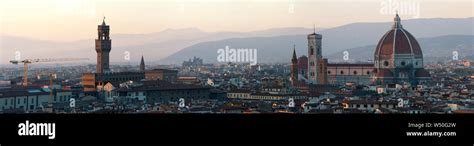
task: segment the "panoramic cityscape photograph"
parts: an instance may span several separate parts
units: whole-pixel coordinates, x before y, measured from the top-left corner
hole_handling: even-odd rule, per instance
[[[418,143],[429,143],[438,141],[472,143],[474,116],[474,1],[470,0],[0,0],[0,116],[1,134],[0,143],[39,143],[53,141],[63,143],[79,135],[89,134],[95,136],[110,135],[128,143],[138,142],[145,132],[126,139],[122,134],[152,130],[178,134],[172,127],[191,132],[204,132],[207,128],[217,130],[213,135],[217,139],[229,139],[241,134],[219,135],[227,127],[228,132],[250,130],[276,133],[278,128],[283,131],[313,131],[317,128],[330,134],[314,134],[321,137],[333,137],[339,130],[351,135],[371,135],[380,132],[399,139],[414,140]],[[253,137],[236,143],[245,143],[249,139],[257,139],[263,132],[257,132],[246,136]],[[106,144],[110,139],[91,138]],[[200,140],[205,136],[184,136]],[[118,129],[123,125],[138,126]],[[259,139],[273,138],[270,134]],[[90,132],[99,129],[107,132]],[[287,137],[298,138],[298,134]],[[353,136],[359,139],[364,136]]]

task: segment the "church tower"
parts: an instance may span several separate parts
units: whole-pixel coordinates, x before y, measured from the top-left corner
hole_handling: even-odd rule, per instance
[[[313,33],[308,35],[307,37],[308,41],[308,79],[309,83],[314,84],[326,84],[324,83],[319,83],[321,82],[321,78],[325,78],[324,77],[325,72],[322,71],[323,67],[321,62],[324,61],[322,55],[322,46],[321,48],[322,40],[322,35],[320,34],[316,34],[314,31]]]
[[[98,37],[95,41],[95,46],[97,54],[97,59],[96,72],[99,73],[103,73],[110,72],[109,63],[109,54],[111,50],[111,41],[109,37],[110,31],[109,25],[106,25],[105,20],[105,16],[102,24],[98,26]]]
[[[140,72],[145,72],[145,64],[143,56],[141,58],[140,68]]]
[[[292,60],[291,69],[291,77],[290,75],[292,85],[296,85],[296,84],[298,80],[298,62],[295,49],[295,47],[294,45],[293,52],[293,56],[291,62]]]

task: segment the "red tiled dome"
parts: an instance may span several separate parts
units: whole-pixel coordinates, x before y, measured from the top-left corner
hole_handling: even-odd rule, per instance
[[[414,36],[402,27],[400,17],[396,14],[392,28],[382,36],[377,45],[374,54],[375,75],[373,81],[378,84],[395,83],[404,83],[408,82],[414,84],[418,84],[429,80],[430,76],[429,72],[423,69],[423,56],[421,48]]]
[[[411,34],[402,27],[399,16],[397,14],[394,21],[394,25],[391,30],[385,33],[379,41],[375,51],[375,59],[392,59],[395,53],[396,54],[412,54],[417,58],[422,58],[422,52],[418,42],[417,41]]]

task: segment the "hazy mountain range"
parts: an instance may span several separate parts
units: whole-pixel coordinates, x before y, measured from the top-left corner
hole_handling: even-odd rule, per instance
[[[288,28],[278,28],[258,31],[246,32],[204,32],[196,28],[174,29],[169,29],[154,33],[144,34],[111,34],[112,44],[112,50],[110,55],[111,62],[127,62],[124,58],[125,52],[130,52],[130,62],[139,62],[142,54],[147,61],[156,61],[172,54],[184,48],[200,42],[219,40],[229,38],[254,37],[263,36],[275,36],[295,34],[303,34],[314,30],[311,28],[304,28],[290,27]],[[8,63],[8,61],[14,59],[16,51],[20,51],[23,58],[35,58],[68,57],[89,58],[91,63],[96,61],[95,43],[94,39],[81,40],[69,42],[61,42],[45,40],[40,40],[13,36],[5,35],[0,35],[0,59],[1,63]],[[96,36],[96,34],[91,34],[91,38]],[[113,33],[113,23],[111,31]],[[321,30],[319,27],[315,30]]]
[[[218,41],[204,42],[185,48],[178,52],[162,60],[161,63],[178,63],[185,59],[195,56],[203,58],[205,62],[213,63],[217,62],[217,50],[223,48],[227,45],[231,48],[254,48],[258,50],[258,62],[264,63],[277,62],[289,62],[294,43],[296,46],[298,56],[307,55],[307,34],[302,35],[294,35],[270,37],[238,38],[226,39]],[[470,36],[450,36],[453,35],[474,35],[474,18],[452,19],[417,19],[402,21],[403,27],[414,35],[420,42],[423,50],[428,49],[424,55],[430,55],[429,50],[433,48],[436,50],[458,48],[462,50],[466,50],[473,49],[472,45],[474,44]],[[342,59],[342,57],[336,56],[342,51],[360,47],[356,53],[351,53],[351,56],[357,56],[353,59],[367,60],[373,57],[374,46],[379,40],[392,26],[392,22],[386,23],[355,23],[333,28],[325,29],[318,32],[323,35],[322,43],[323,49],[323,54],[331,60]],[[460,37],[464,39],[463,43],[456,39]],[[433,57],[438,55],[432,54]],[[434,53],[440,53],[435,51]]]
[[[468,57],[472,57],[474,54],[474,35],[448,35],[444,36],[435,37],[427,38],[421,38],[417,39],[422,49],[423,55],[425,60],[429,61],[433,61],[433,59],[452,59],[453,55],[453,51],[457,51],[458,55],[458,59],[462,59]],[[352,48],[346,50],[349,54],[349,61],[362,61],[373,60],[376,45],[367,46]],[[337,62],[344,62],[343,57],[343,51],[341,51],[327,56],[325,57],[330,58],[330,61]]]
[[[216,63],[218,54],[216,49],[223,48],[227,45],[231,48],[249,48],[253,47],[258,48],[258,62],[263,63],[284,63],[290,62],[293,45],[291,44],[296,43],[297,56],[307,55],[307,49],[304,35],[294,35],[290,36],[268,37],[241,38],[237,39],[228,39],[219,41],[200,43],[184,49],[174,54],[166,59],[179,61],[183,59],[190,58],[194,56],[199,56],[211,63]],[[474,55],[474,35],[447,35],[428,38],[418,38],[423,54],[426,59],[448,59],[453,57],[452,52],[457,50],[460,59]],[[329,59],[330,62],[346,62],[343,59],[343,51],[348,51],[349,55],[349,59],[347,62],[358,62],[372,60],[373,58],[376,41],[373,45],[345,49],[332,54],[324,53],[329,50],[323,47],[323,54],[329,54],[324,56],[324,57]]]
[[[114,34],[112,23],[112,41],[111,62],[127,62],[124,57],[126,51],[130,52],[131,58],[130,62],[135,63],[139,61],[141,55],[145,55],[145,61],[150,64],[156,63],[160,64],[179,63],[194,56],[202,57],[205,63],[213,63],[217,61],[217,49],[227,46],[231,48],[254,48],[258,50],[258,62],[287,62],[291,55],[293,44],[296,45],[298,56],[307,54],[307,44],[306,35],[313,32],[313,28],[280,28],[248,32],[204,32],[196,28],[178,29],[170,29],[158,32],[146,34]],[[472,49],[473,42],[468,40],[474,33],[474,17],[469,18],[447,18],[402,20],[403,27],[413,34],[420,42],[425,55],[429,52],[424,50],[435,46],[450,47],[464,49]],[[61,42],[2,35],[0,39],[0,63],[5,63],[14,58],[15,51],[20,51],[23,58],[35,58],[84,57],[89,58],[91,63],[95,62],[96,54],[94,47],[94,40],[97,34],[91,34],[91,39],[68,42]],[[356,56],[364,60],[370,60],[354,53],[368,52],[367,57],[373,56],[373,48],[369,45],[375,45],[383,34],[391,28],[392,22],[382,23],[354,23],[328,29],[317,28],[318,33],[323,34],[323,54],[329,58],[338,58],[337,54],[345,50],[365,50],[351,53],[351,56]],[[467,40],[459,44],[457,37]],[[90,29],[97,29],[93,25]]]

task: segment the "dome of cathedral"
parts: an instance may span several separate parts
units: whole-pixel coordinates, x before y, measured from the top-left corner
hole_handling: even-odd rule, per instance
[[[418,42],[413,35],[406,30],[402,27],[400,18],[398,14],[396,14],[392,28],[383,35],[379,41],[376,47],[374,55],[374,80],[376,84],[383,83],[401,83],[408,82],[414,84],[418,84],[430,79],[430,73],[423,68],[423,56],[421,48]]]
[[[394,20],[394,24],[391,30],[385,33],[379,41],[376,47],[375,55],[375,59],[378,60],[393,59],[394,56],[399,55],[405,55],[412,56],[412,54],[414,58],[421,58],[423,57],[420,45],[413,35],[406,30],[402,27],[400,18],[397,14]]]

